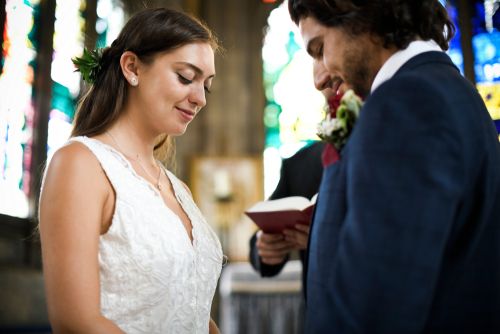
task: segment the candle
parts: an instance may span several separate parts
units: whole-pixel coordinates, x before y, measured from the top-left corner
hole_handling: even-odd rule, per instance
[[[226,198],[230,196],[231,196],[232,192],[231,185],[230,176],[227,170],[217,170],[214,174],[214,195],[218,198]]]

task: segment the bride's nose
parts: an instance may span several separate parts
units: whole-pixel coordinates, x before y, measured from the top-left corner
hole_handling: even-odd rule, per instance
[[[198,110],[204,107],[206,104],[205,88],[203,84],[199,85],[193,85],[192,89],[188,98],[190,103],[196,105],[196,106]]]

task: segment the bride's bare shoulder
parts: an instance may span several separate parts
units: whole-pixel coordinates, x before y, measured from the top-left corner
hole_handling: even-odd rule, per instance
[[[91,167],[95,166],[99,167],[99,163],[96,157],[87,146],[82,143],[75,141],[71,141],[66,144],[57,150],[52,157],[49,166],[55,168],[68,167],[82,169],[93,168]]]
[[[46,181],[57,179],[64,179],[66,183],[74,179],[74,183],[80,180],[83,182],[97,182],[102,181],[102,177],[105,177],[104,173],[96,156],[91,152],[89,148],[82,143],[76,141],[72,141],[58,149],[53,155],[47,168]]]

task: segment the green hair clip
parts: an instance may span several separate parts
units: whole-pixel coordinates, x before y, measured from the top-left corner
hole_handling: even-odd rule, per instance
[[[84,81],[88,83],[93,84],[96,80],[101,68],[102,49],[98,49],[89,51],[85,48],[84,48],[82,57],[78,57],[72,58],[72,61],[75,66],[77,71],[81,72]]]

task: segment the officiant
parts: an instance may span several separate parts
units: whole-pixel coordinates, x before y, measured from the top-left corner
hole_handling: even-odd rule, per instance
[[[271,234],[265,233],[260,230],[253,235],[250,241],[250,261],[254,269],[259,272],[262,277],[269,277],[277,275],[282,269],[287,262],[292,251],[297,250],[301,261],[304,261],[305,254],[309,233],[309,226],[305,225],[297,225],[297,229],[289,229],[285,230],[284,234]],[[280,179],[276,188],[270,197],[270,200],[293,196],[301,196],[310,199],[318,192],[321,176],[323,170],[321,159],[324,143],[318,141],[309,146],[299,150],[296,154],[289,158],[283,160],[280,175]]]
[[[271,200],[292,196],[301,196],[310,199],[318,192],[324,165],[327,165],[330,158],[324,142],[320,141],[301,149],[291,157],[283,160],[278,184],[275,190],[269,198]],[[283,234],[266,234],[259,230],[250,238],[250,261],[254,269],[259,272],[262,277],[271,277],[280,273],[293,251],[297,250],[301,261],[304,265],[309,233],[309,226],[298,225],[296,230],[289,229]],[[328,73],[321,63],[313,60],[313,79],[315,86],[325,97],[325,110],[329,114],[337,98],[337,94],[342,94],[346,86],[334,92],[328,84]]]

